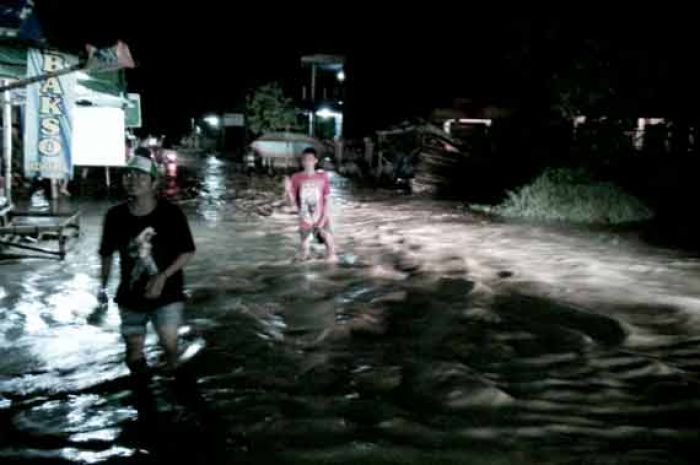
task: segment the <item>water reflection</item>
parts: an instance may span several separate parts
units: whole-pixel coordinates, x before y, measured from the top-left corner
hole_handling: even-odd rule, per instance
[[[192,222],[199,252],[187,271],[189,294],[187,325],[182,330],[184,371],[176,376],[156,370],[152,378],[135,382],[126,376],[115,306],[99,307],[92,296],[98,267],[95,251],[103,204],[87,210],[82,246],[62,264],[5,263],[0,284],[0,420],[7,434],[0,436],[0,458],[21,463],[56,461],[83,463],[270,463],[489,463],[598,464],[693,463],[697,450],[698,381],[700,342],[698,319],[700,263],[679,256],[570,232],[565,234],[519,225],[498,225],[469,221],[444,205],[422,200],[406,204],[383,194],[354,192],[334,177],[334,218],[341,250],[358,258],[334,267],[322,262],[291,263],[298,244],[295,217],[274,206],[276,179],[256,178],[266,193],[258,195],[222,161],[210,155],[189,168],[203,188],[195,201],[180,204],[188,213],[205,220]],[[153,333],[149,333],[147,355],[155,362],[159,353]]]
[[[223,168],[223,162],[219,160],[215,154],[210,154],[204,161],[204,167],[202,171],[202,178],[200,199],[199,204],[199,213],[207,222],[217,222],[221,217],[222,211],[221,204],[225,195],[227,190],[225,180],[225,174]]]

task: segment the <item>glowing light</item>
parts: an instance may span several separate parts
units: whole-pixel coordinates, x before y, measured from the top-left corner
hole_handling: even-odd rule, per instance
[[[214,128],[218,128],[221,122],[219,116],[215,115],[208,115],[203,118],[203,119],[208,125]]]
[[[443,123],[443,129],[447,134],[451,134],[451,128],[453,124],[457,123],[462,124],[483,125],[487,127],[491,126],[493,121],[491,119],[479,118],[462,118],[458,119],[449,119]]]
[[[335,118],[340,118],[342,117],[342,113],[338,112],[336,112],[328,108],[322,108],[318,110],[317,109],[316,114],[317,116],[324,119]]]

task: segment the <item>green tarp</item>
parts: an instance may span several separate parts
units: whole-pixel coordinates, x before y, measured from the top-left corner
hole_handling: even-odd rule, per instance
[[[5,78],[20,79],[26,76],[27,53],[25,48],[19,48],[11,46],[4,46],[0,43],[0,78]]]
[[[104,93],[114,95],[120,95],[126,91],[126,82],[124,69],[119,71],[101,72],[85,72],[89,79],[78,79],[79,84],[93,91],[100,93]]]

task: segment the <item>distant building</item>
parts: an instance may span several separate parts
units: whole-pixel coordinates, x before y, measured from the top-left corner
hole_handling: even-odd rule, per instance
[[[4,0],[0,6],[0,39],[10,40],[14,39],[39,43],[43,42],[44,39],[40,25],[34,13],[34,0]]]
[[[303,76],[301,90],[301,110],[306,119],[308,135],[322,139],[329,139],[340,140],[343,135],[343,126],[345,95],[345,57],[336,55],[316,54],[301,56],[301,64]]]
[[[430,122],[441,128],[448,134],[457,137],[467,137],[474,133],[486,133],[495,120],[509,116],[511,112],[508,108],[498,106],[478,103],[466,98],[455,99],[451,107],[434,109],[430,117]]]

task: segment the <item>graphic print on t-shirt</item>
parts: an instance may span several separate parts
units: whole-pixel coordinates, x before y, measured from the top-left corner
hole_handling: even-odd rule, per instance
[[[133,288],[135,283],[137,283],[145,273],[146,278],[157,274],[159,270],[152,255],[152,239],[156,234],[155,229],[149,225],[134,238],[130,241],[128,249],[130,255],[134,260],[135,265],[132,270],[130,280],[130,288]]]
[[[300,210],[301,220],[309,224],[314,224],[320,219],[321,211],[320,207],[321,203],[321,184],[314,180],[306,181],[301,183],[299,195],[301,209]]]

